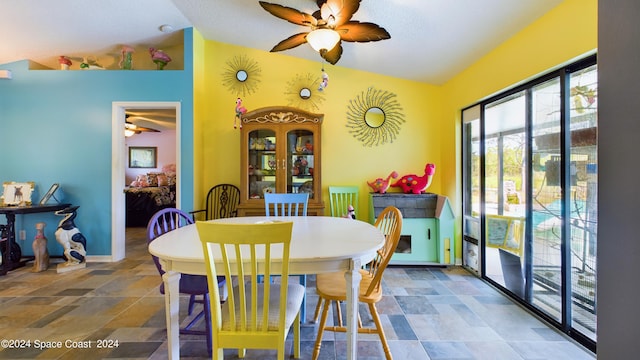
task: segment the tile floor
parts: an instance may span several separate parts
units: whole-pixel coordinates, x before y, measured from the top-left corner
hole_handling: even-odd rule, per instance
[[[0,359],[167,359],[164,300],[158,291],[160,278],[146,250],[143,228],[130,228],[127,237],[127,258],[119,263],[89,263],[85,269],[57,275],[54,263],[46,272],[32,273],[30,264],[0,277],[0,339],[15,340],[12,344],[30,345],[20,349],[9,349],[0,341]],[[462,268],[390,267],[384,276],[385,296],[378,306],[394,358],[402,360],[440,359],[596,359],[593,355],[542,322]],[[325,332],[320,359],[344,359],[346,350],[345,335]],[[206,344],[201,336],[181,336],[181,354],[183,359],[207,359]],[[385,359],[376,335],[360,336],[358,347],[358,359]],[[308,322],[302,328],[302,359],[310,359],[316,332],[315,324]],[[309,277],[307,318],[312,317],[317,299],[313,290],[313,277]],[[275,359],[275,351],[248,350],[246,359]],[[98,348],[98,340],[117,341],[117,348]],[[224,359],[237,359],[236,350],[227,350]],[[364,307],[361,314],[364,323],[371,321]],[[84,345],[91,340],[90,349],[74,348]],[[62,341],[62,348],[54,348],[57,341]]]

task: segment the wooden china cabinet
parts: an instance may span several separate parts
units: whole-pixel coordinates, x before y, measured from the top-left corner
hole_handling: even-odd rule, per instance
[[[308,215],[324,215],[324,207],[321,190],[321,126],[324,115],[311,113],[297,108],[284,107],[267,107],[254,110],[242,115],[241,124],[241,199],[238,209],[238,216],[255,216],[264,215],[264,192],[280,193],[309,193]]]

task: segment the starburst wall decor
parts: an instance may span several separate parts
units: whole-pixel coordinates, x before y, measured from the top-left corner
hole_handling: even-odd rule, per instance
[[[399,133],[401,124],[405,122],[401,107],[394,93],[370,87],[361,93],[354,99],[350,100],[347,111],[347,122],[346,126],[351,134],[365,146],[382,145],[388,142],[391,144]]]
[[[238,55],[226,62],[227,67],[222,75],[223,80],[223,84],[230,92],[236,96],[240,96],[244,97],[255,92],[260,82],[261,69],[258,63],[254,60],[249,58],[245,55]]]
[[[319,106],[325,101],[324,94],[320,89],[321,79],[317,76],[310,73],[305,74],[299,74],[287,83],[287,89],[285,93],[288,101],[288,105],[311,111],[315,110],[319,110]]]

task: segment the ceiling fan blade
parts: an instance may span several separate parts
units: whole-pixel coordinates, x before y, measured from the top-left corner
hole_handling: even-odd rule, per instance
[[[354,21],[349,21],[335,30],[340,34],[342,40],[350,42],[366,42],[383,40],[391,38],[390,34],[383,28],[373,23]]]
[[[273,47],[270,51],[273,52],[286,50],[294,48],[298,46],[307,42],[306,37],[308,33],[299,33],[292,36],[282,41]]]
[[[292,8],[276,4],[274,4],[262,1],[259,1],[259,4],[268,12],[277,17],[285,20],[294,24],[304,26],[315,26],[318,20],[311,15]]]
[[[361,0],[325,0],[324,2],[320,7],[321,18],[327,21],[333,15],[333,22],[329,23],[329,27],[337,27],[349,21],[353,15],[359,8]]]
[[[341,42],[338,42],[338,43],[334,48],[329,51],[328,51],[321,55],[326,61],[333,65],[335,65],[340,58],[342,54],[343,50],[341,44]]]
[[[127,130],[131,130],[137,132],[143,132],[141,131],[150,132],[160,132],[160,131],[155,129],[144,127],[138,126],[130,122],[125,122],[125,129]]]

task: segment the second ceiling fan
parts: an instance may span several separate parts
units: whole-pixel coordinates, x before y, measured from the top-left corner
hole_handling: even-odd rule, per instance
[[[259,0],[260,5],[271,14],[294,24],[309,27],[311,31],[295,34],[282,41],[272,48],[271,52],[281,51],[291,49],[308,42],[315,48],[312,37],[334,37],[335,46],[331,48],[318,48],[321,57],[331,64],[337,63],[343,52],[341,41],[354,42],[366,42],[384,40],[392,37],[385,29],[376,24],[351,20],[352,16],[359,8],[361,0],[316,0],[319,9],[310,14],[288,7]]]

